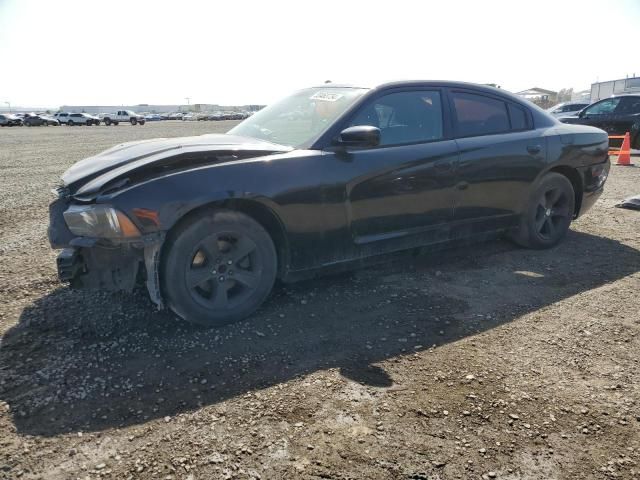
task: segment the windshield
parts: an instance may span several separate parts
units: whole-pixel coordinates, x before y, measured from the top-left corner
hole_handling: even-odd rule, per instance
[[[319,87],[302,90],[271,105],[256,113],[232,129],[227,133],[231,134],[261,139],[287,146],[298,147],[308,143],[325,130],[360,97],[368,90],[360,88],[338,87]]]

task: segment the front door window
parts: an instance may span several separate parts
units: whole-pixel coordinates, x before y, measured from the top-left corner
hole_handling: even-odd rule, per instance
[[[373,101],[360,110],[352,120],[349,126],[368,125],[378,127],[381,131],[381,146],[389,146],[433,141],[443,139],[443,128],[442,105],[440,92],[425,90],[392,93],[381,97]]]

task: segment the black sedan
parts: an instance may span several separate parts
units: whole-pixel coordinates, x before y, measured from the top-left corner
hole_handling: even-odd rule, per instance
[[[24,117],[23,121],[24,125],[29,126],[59,126],[60,124],[58,120],[54,118],[47,115],[41,115],[29,114]]]
[[[415,81],[385,84],[371,89],[331,84],[304,89],[256,113],[227,133],[125,143],[74,164],[63,176],[50,210],[49,238],[53,248],[63,248],[57,259],[60,278],[77,288],[133,289],[137,282],[145,282],[151,298],[160,308],[167,306],[183,319],[207,325],[219,325],[247,317],[267,298],[276,279],[287,282],[338,269],[352,268],[384,254],[506,234],[522,247],[550,248],[562,240],[574,218],[587,211],[601,194],[609,169],[607,133],[593,127],[564,125],[534,105],[504,91],[467,83]]]
[[[636,149],[640,149],[640,95],[626,95],[604,99],[590,105],[574,116],[560,118],[561,122],[569,124],[575,124],[595,126],[605,131],[610,135],[623,135],[628,132],[630,133],[631,147]]]

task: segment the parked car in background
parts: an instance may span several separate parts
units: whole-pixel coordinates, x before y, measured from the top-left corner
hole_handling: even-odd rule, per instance
[[[321,271],[352,268],[385,254],[425,247],[435,248],[447,241],[461,242],[506,234],[519,245],[536,249],[554,247],[564,238],[573,219],[589,210],[603,190],[610,167],[606,132],[583,125],[563,125],[538,107],[504,90],[461,82],[406,81],[361,88],[331,84],[302,90],[261,110],[226,133],[124,143],[75,164],[63,174],[58,198],[50,206],[49,240],[53,248],[64,248],[57,259],[59,277],[76,288],[131,289],[145,281],[151,300],[190,321],[214,327],[244,318],[254,312],[268,296],[277,278],[285,282],[312,277]],[[281,112],[309,111],[307,118],[281,116]]]
[[[67,126],[86,125],[87,126],[96,125],[100,125],[100,121],[99,117],[85,113],[70,113],[67,118],[65,122]]]
[[[144,117],[146,121],[160,121],[164,119],[158,114],[147,114],[149,115],[145,115]]]
[[[564,102],[556,105],[548,109],[547,108],[547,112],[556,117],[568,116],[574,114],[578,112],[589,105],[588,103],[572,102]]]
[[[53,115],[54,119],[55,117],[60,123],[61,124],[66,124],[69,118],[70,113],[66,112],[58,112]]]
[[[131,123],[131,125],[145,125],[145,117],[130,110],[121,110],[111,114],[104,114],[103,120],[107,126],[112,125],[117,125],[121,122]]]
[[[182,120],[182,118],[183,114],[179,112],[173,112],[166,114],[165,117],[166,120]]]
[[[195,114],[188,113],[183,115],[182,116],[181,120],[186,121],[195,121],[198,119]]]
[[[19,117],[15,115],[8,113],[10,114],[0,114],[0,126],[4,127],[5,126],[11,127],[12,126],[22,126],[23,124],[23,120]]]
[[[628,132],[630,133],[631,147],[635,149],[640,149],[640,95],[625,95],[604,99],[592,104],[580,111],[577,115],[559,118],[561,122],[568,124],[587,125],[597,127],[605,131],[610,135],[623,135]]]
[[[59,126],[60,122],[55,118],[48,115],[40,114],[27,114],[23,120],[23,124],[27,126]]]

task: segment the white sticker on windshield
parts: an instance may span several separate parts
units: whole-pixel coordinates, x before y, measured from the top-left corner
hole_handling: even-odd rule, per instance
[[[343,94],[325,91],[316,92],[316,93],[309,98],[312,100],[323,101],[334,102],[338,100],[343,97]]]

